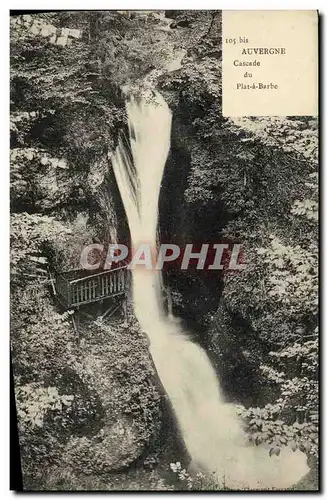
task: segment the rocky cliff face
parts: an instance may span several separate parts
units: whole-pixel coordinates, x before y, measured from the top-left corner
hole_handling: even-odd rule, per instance
[[[191,335],[207,349],[228,398],[249,407],[271,404],[267,420],[283,419],[290,425],[301,413],[307,422],[316,404],[305,396],[316,392],[315,334],[317,311],[315,303],[317,218],[316,187],[317,120],[311,117],[226,120],[221,114],[221,12],[214,11],[53,13],[31,16],[13,24],[11,42],[11,177],[13,272],[12,315],[12,353],[18,392],[40,412],[32,415],[23,408],[20,417],[25,475],[30,485],[45,484],[47,480],[40,473],[40,464],[48,463],[43,439],[48,440],[55,455],[49,459],[54,482],[63,480],[62,460],[70,470],[68,485],[100,471],[105,479],[110,471],[128,467],[138,459],[140,467],[156,465],[159,453],[172,443],[172,431],[164,426],[163,412],[166,407],[147,349],[147,344],[137,326],[128,331],[118,323],[106,329],[86,325],[79,345],[67,314],[57,308],[45,282],[39,282],[35,257],[46,259],[63,270],[78,266],[82,248],[91,242],[130,242],[127,222],[109,162],[120,132],[126,132],[123,89],[141,93],[144,86],[154,85],[165,97],[173,112],[171,150],[164,174],[160,202],[160,241],[176,243],[241,242],[247,266],[244,273],[208,275],[196,270],[167,272],[164,277],[167,287],[171,289],[174,312],[183,318]],[[54,408],[58,401],[34,401],[30,385],[42,395],[47,388],[58,387],[58,397],[74,395],[74,387],[55,376],[68,368],[80,382],[75,407]],[[288,384],[283,410],[276,402],[282,383]],[[301,352],[307,366],[296,363],[301,343],[314,342]],[[301,446],[316,440],[297,435],[294,442]],[[283,358],[290,360],[287,367],[270,352],[283,352]],[[87,405],[98,417],[97,424],[84,413]],[[83,432],[78,431],[81,414],[86,422]],[[286,370],[286,382],[277,375]],[[68,420],[71,436],[64,430]]]

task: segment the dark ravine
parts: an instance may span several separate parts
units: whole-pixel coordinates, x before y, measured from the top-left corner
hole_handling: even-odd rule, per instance
[[[131,332],[127,332],[119,322],[104,324],[105,330],[88,324],[78,345],[69,319],[56,307],[47,285],[26,277],[37,272],[31,256],[45,257],[54,265],[65,269],[77,266],[83,245],[114,240],[130,244],[127,220],[109,161],[121,131],[126,129],[124,97],[120,89],[127,81],[133,90],[154,70],[153,82],[165,97],[173,113],[170,154],[164,172],[160,196],[160,240],[166,242],[238,241],[244,244],[248,269],[241,275],[206,276],[194,270],[168,272],[164,277],[165,286],[171,291],[174,314],[182,318],[182,327],[190,332],[190,337],[205,349],[219,377],[225,397],[232,403],[243,405],[242,416],[251,437],[250,421],[257,417],[263,425],[263,413],[256,417],[257,406],[262,410],[269,402],[269,436],[285,438],[285,427],[270,427],[272,421],[283,421],[290,430],[294,423],[307,424],[288,440],[307,453],[313,467],[308,487],[315,489],[315,469],[317,450],[316,396],[318,371],[316,365],[317,308],[312,303],[315,263],[290,294],[291,306],[269,295],[269,276],[276,271],[271,261],[257,255],[258,248],[272,252],[271,243],[278,240],[288,248],[284,269],[290,269],[289,256],[304,252],[309,262],[316,262],[317,225],[315,219],[291,211],[295,201],[316,200],[316,159],[311,147],[317,142],[317,121],[315,117],[287,117],[277,121],[264,117],[261,137],[255,135],[247,123],[236,124],[221,117],[221,12],[175,11],[153,15],[81,12],[41,14],[41,20],[59,29],[67,27],[83,30],[83,36],[66,47],[51,45],[46,38],[31,33],[29,23],[12,26],[12,152],[20,150],[12,161],[12,347],[16,386],[23,392],[32,381],[38,388],[58,386],[60,396],[70,391],[54,373],[72,371],[80,383],[75,407],[60,414],[49,406],[43,428],[32,428],[30,420],[20,420],[25,483],[32,489],[47,489],[48,460],[42,448],[46,439],[54,455],[48,459],[55,489],[95,487],[118,484],[127,489],[143,484],[155,486],[164,476],[166,489],[182,487],[169,469],[170,462],[189,463],[149,356],[148,345],[130,310]],[[302,386],[300,399],[293,392],[285,397],[286,409],[280,412],[277,405],[283,382],[270,379],[262,370],[263,365],[277,372],[285,369],[287,380],[307,378],[309,386]],[[105,436],[120,444],[120,421],[128,436],[125,442],[102,472],[98,466],[103,454],[99,424],[105,428]],[[306,369],[292,359],[286,369],[283,359],[269,355],[310,340],[314,342],[305,355]],[[94,409],[100,407],[101,422],[82,420],[92,431],[84,433],[79,426],[84,399]],[[167,71],[167,51],[172,56],[181,47],[186,51],[179,70]],[[95,461],[93,448],[79,473],[80,454],[91,442],[99,454]],[[58,435],[60,426],[69,425],[73,436],[83,440],[79,443]],[[40,161],[45,157],[68,160],[68,169]],[[75,463],[67,476],[62,460],[64,450],[65,463]],[[24,392],[15,395],[22,406]],[[299,405],[305,407],[304,415],[294,409]],[[97,377],[87,375],[90,364]],[[35,59],[21,59],[32,51]],[[262,440],[266,439],[261,429],[256,429]],[[28,115],[38,109],[43,115]],[[132,415],[124,412],[133,405]],[[106,427],[107,414],[112,427]],[[169,32],[162,29],[170,22]],[[46,464],[40,478],[41,464]],[[42,78],[50,74],[52,81]],[[97,397],[89,397],[91,389]]]

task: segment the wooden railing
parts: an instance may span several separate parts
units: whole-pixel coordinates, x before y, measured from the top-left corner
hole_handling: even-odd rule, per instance
[[[113,269],[107,270],[97,274],[88,274],[81,277],[76,277],[80,274],[84,274],[84,270],[78,271],[70,271],[66,273],[57,274],[55,278],[55,289],[59,299],[66,307],[76,307],[81,305],[99,301],[109,297],[125,294],[128,286],[128,270],[126,266]]]

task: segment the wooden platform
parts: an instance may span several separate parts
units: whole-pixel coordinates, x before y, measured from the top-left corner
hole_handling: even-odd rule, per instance
[[[68,309],[75,308],[121,295],[126,295],[128,287],[129,276],[127,266],[106,270],[95,274],[82,269],[74,270],[57,274],[53,278],[54,291],[58,299],[63,306]]]

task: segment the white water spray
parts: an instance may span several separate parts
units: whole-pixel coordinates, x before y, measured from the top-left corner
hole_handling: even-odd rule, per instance
[[[261,489],[290,487],[308,472],[305,455],[299,451],[293,452],[288,448],[282,449],[280,455],[269,457],[267,449],[249,445],[236,415],[235,407],[224,402],[216,375],[204,350],[189,340],[177,322],[164,311],[160,270],[148,270],[141,266],[136,266],[132,271],[132,286],[134,311],[141,327],[150,339],[150,351],[161,382],[170,399],[186,446],[194,464],[210,472],[215,472],[218,481],[233,489]],[[153,93],[150,98],[137,101],[132,98],[126,104],[129,128],[129,146],[121,140],[112,159],[113,168],[128,220],[133,248],[145,243],[155,250],[157,245],[158,201],[162,177],[170,146],[171,112],[161,96]]]

